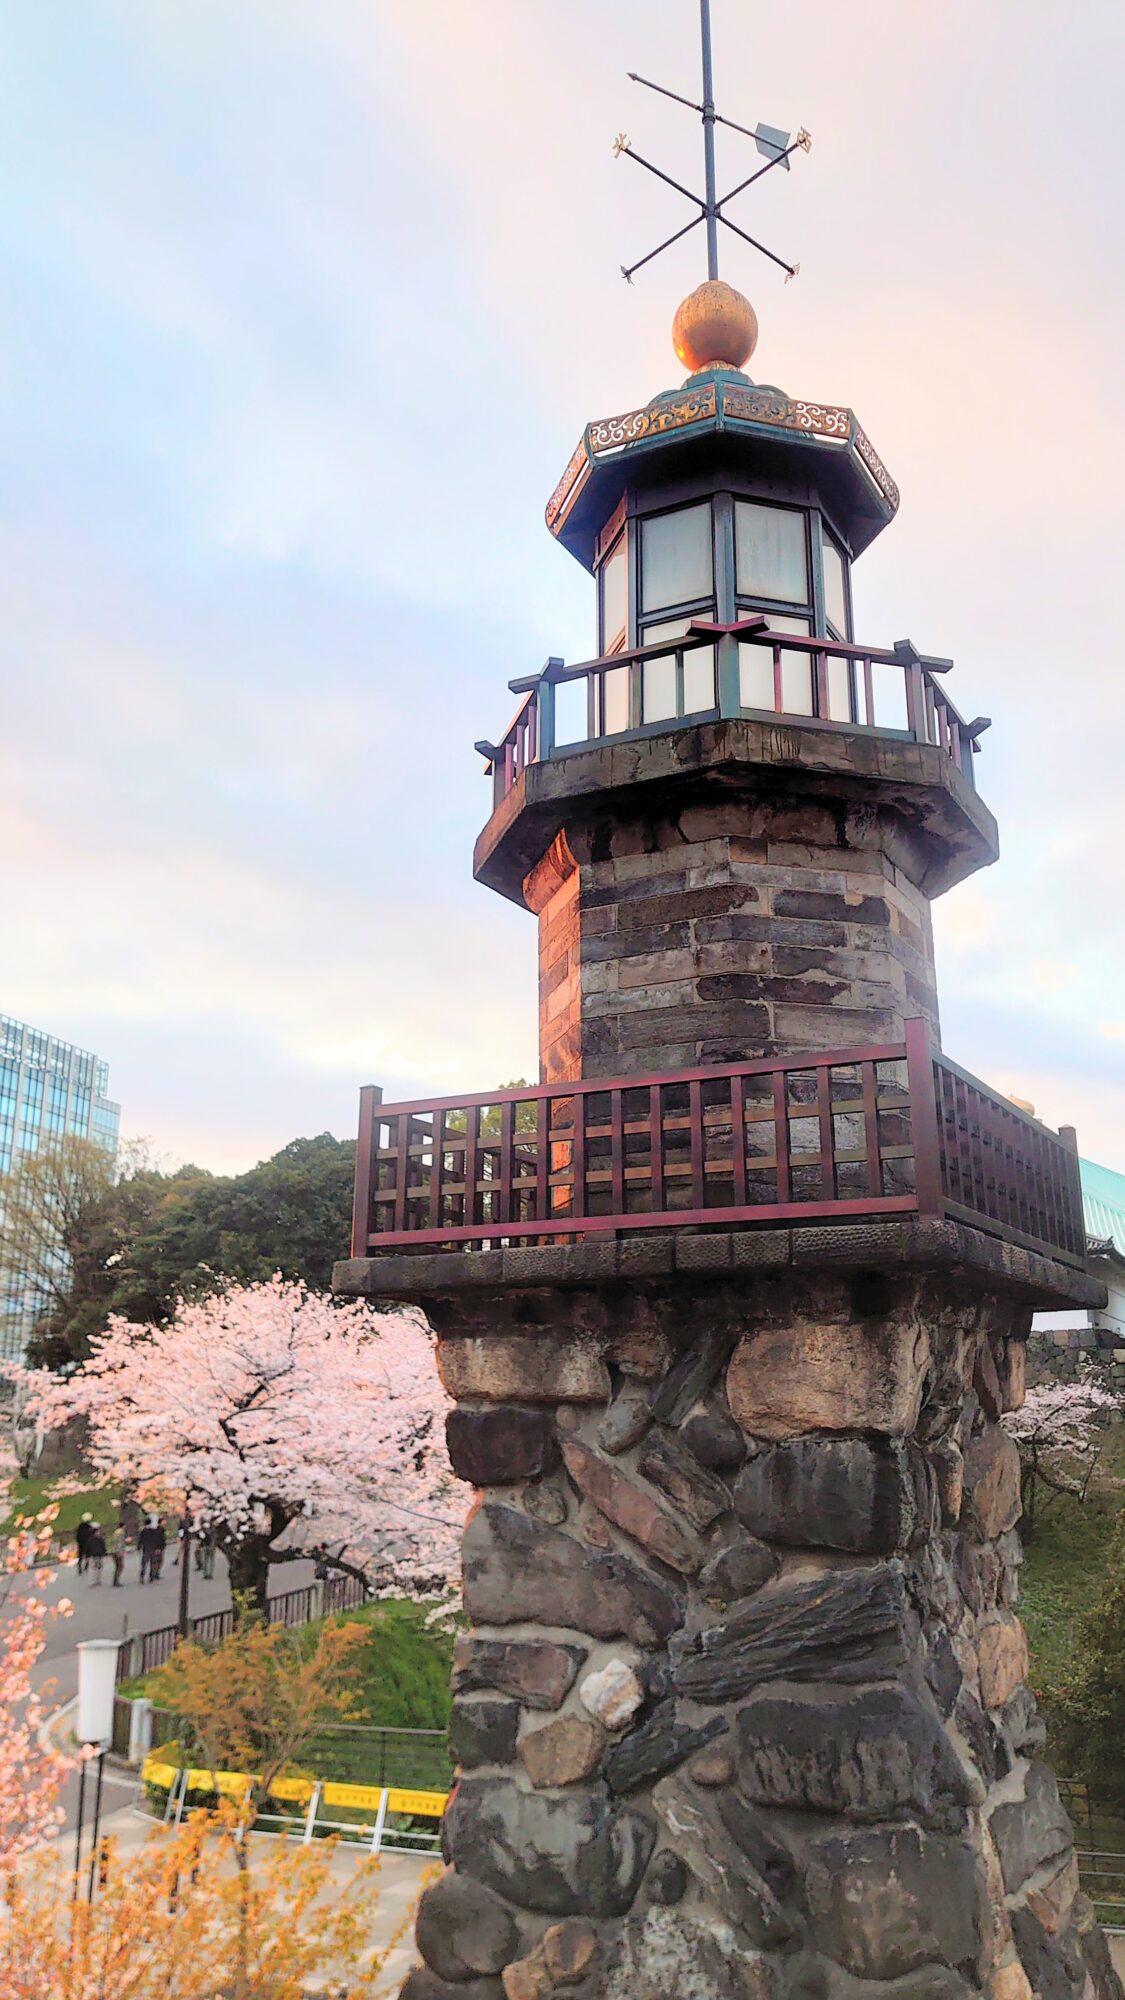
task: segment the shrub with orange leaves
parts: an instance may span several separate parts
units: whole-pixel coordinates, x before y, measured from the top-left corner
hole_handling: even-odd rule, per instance
[[[0,1992],[5,2000],[217,2000],[300,2000],[312,1982],[340,1981],[351,2000],[374,1997],[386,1959],[405,1934],[410,1915],[374,1946],[379,1862],[363,1859],[342,1885],[334,1872],[331,1842],[308,1847],[247,1835],[230,1805],[213,1812],[195,1814],[177,1830],[156,1829],[141,1849],[123,1858],[111,1840],[105,1843],[102,1884],[92,1904],[71,1897],[72,1880],[59,1854],[46,1855],[9,1878],[0,1918]]]
[[[182,1640],[165,1666],[149,1677],[147,1688],[153,1699],[180,1719],[192,1761],[214,1774],[223,1771],[247,1772],[253,1779],[253,1798],[260,1803],[273,1781],[324,1728],[362,1718],[356,1654],[367,1644],[368,1629],[360,1624],[329,1621],[309,1631],[295,1631],[252,1618],[215,1645]]]

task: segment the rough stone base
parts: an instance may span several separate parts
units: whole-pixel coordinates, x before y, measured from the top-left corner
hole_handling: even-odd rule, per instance
[[[454,1468],[483,1489],[463,1544],[468,1632],[456,1649],[454,1741],[462,1769],[444,1824],[448,1874],[423,1897],[417,1932],[424,1965],[405,1983],[411,2000],[856,2000],[1120,2000],[1122,1991],[1078,1883],[1070,1827],[1041,1751],[1043,1731],[1024,1681],[1028,1653],[1018,1616],[1019,1459],[999,1420],[1021,1397],[1029,1305],[1000,1290],[909,1270],[814,1272],[747,1272],[708,1312],[700,1297],[656,1301],[618,1284],[599,1310],[483,1332],[478,1311],[443,1310],[440,1366],[459,1403],[449,1431]]]

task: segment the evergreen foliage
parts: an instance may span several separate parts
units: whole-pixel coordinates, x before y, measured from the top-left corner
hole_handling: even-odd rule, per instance
[[[1053,1703],[1053,1750],[1059,1767],[1072,1777],[1081,1779],[1118,1804],[1125,1805],[1125,1513],[1118,1520],[1108,1551],[1106,1576],[1101,1593],[1081,1623],[1070,1672],[1055,1691]]]
[[[334,1262],[348,1253],[354,1169],[354,1143],[325,1134],[292,1140],[276,1154],[240,1175],[218,1176],[190,1164],[167,1173],[155,1167],[142,1146],[125,1150],[115,1165],[100,1148],[85,1140],[67,1138],[24,1161],[11,1175],[0,1177],[0,1265],[29,1274],[45,1297],[45,1307],[29,1347],[32,1364],[57,1369],[85,1360],[111,1314],[158,1325],[173,1315],[178,1298],[197,1298],[219,1288],[221,1280],[253,1285],[277,1274],[326,1292]]]

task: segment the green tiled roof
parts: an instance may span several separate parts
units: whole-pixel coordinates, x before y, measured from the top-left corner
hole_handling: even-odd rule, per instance
[[[1118,1252],[1125,1256],[1125,1175],[1082,1159],[1080,1165],[1084,1218],[1087,1236],[1098,1240],[1111,1239]]]

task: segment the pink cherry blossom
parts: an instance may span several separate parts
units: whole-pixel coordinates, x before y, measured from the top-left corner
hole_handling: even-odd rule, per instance
[[[34,1520],[21,1521],[0,1557],[0,1875],[38,1841],[58,1831],[64,1819],[57,1797],[72,1761],[39,1742],[48,1713],[50,1686],[32,1687],[33,1674],[43,1652],[49,1621],[70,1611],[66,1599],[49,1606],[42,1596],[55,1571],[32,1568],[36,1552],[50,1541],[56,1508],[48,1508]],[[14,1461],[0,1462],[0,1515],[6,1514]]]
[[[68,1379],[38,1379],[28,1405],[48,1428],[81,1416],[88,1427],[87,1457],[100,1474],[183,1498],[197,1527],[211,1530],[231,1562],[233,1583],[253,1570],[250,1586],[261,1595],[267,1563],[322,1550],[381,1590],[430,1595],[449,1588],[456,1577],[466,1495],[450,1473],[444,1449],[444,1418],[449,1400],[438,1379],[429,1327],[416,1309],[377,1311],[362,1302],[340,1305],[279,1277],[180,1305],[170,1323],[159,1327],[114,1317],[84,1365]]]
[[[1041,1496],[1048,1505],[1052,1496],[1067,1494],[1084,1501],[1095,1475],[1107,1424],[1119,1401],[1096,1380],[1089,1366],[1072,1382],[1045,1379],[1028,1389],[1021,1409],[1003,1416],[1002,1424],[1019,1449],[1025,1532],[1033,1535]]]
[[[1035,1442],[1041,1447],[1085,1458],[1096,1447],[1110,1412],[1117,1407],[1117,1398],[1095,1381],[1090,1373],[1085,1373],[1074,1381],[1044,1380],[1028,1389],[1022,1408],[1003,1417],[1004,1428],[1019,1444]]]

